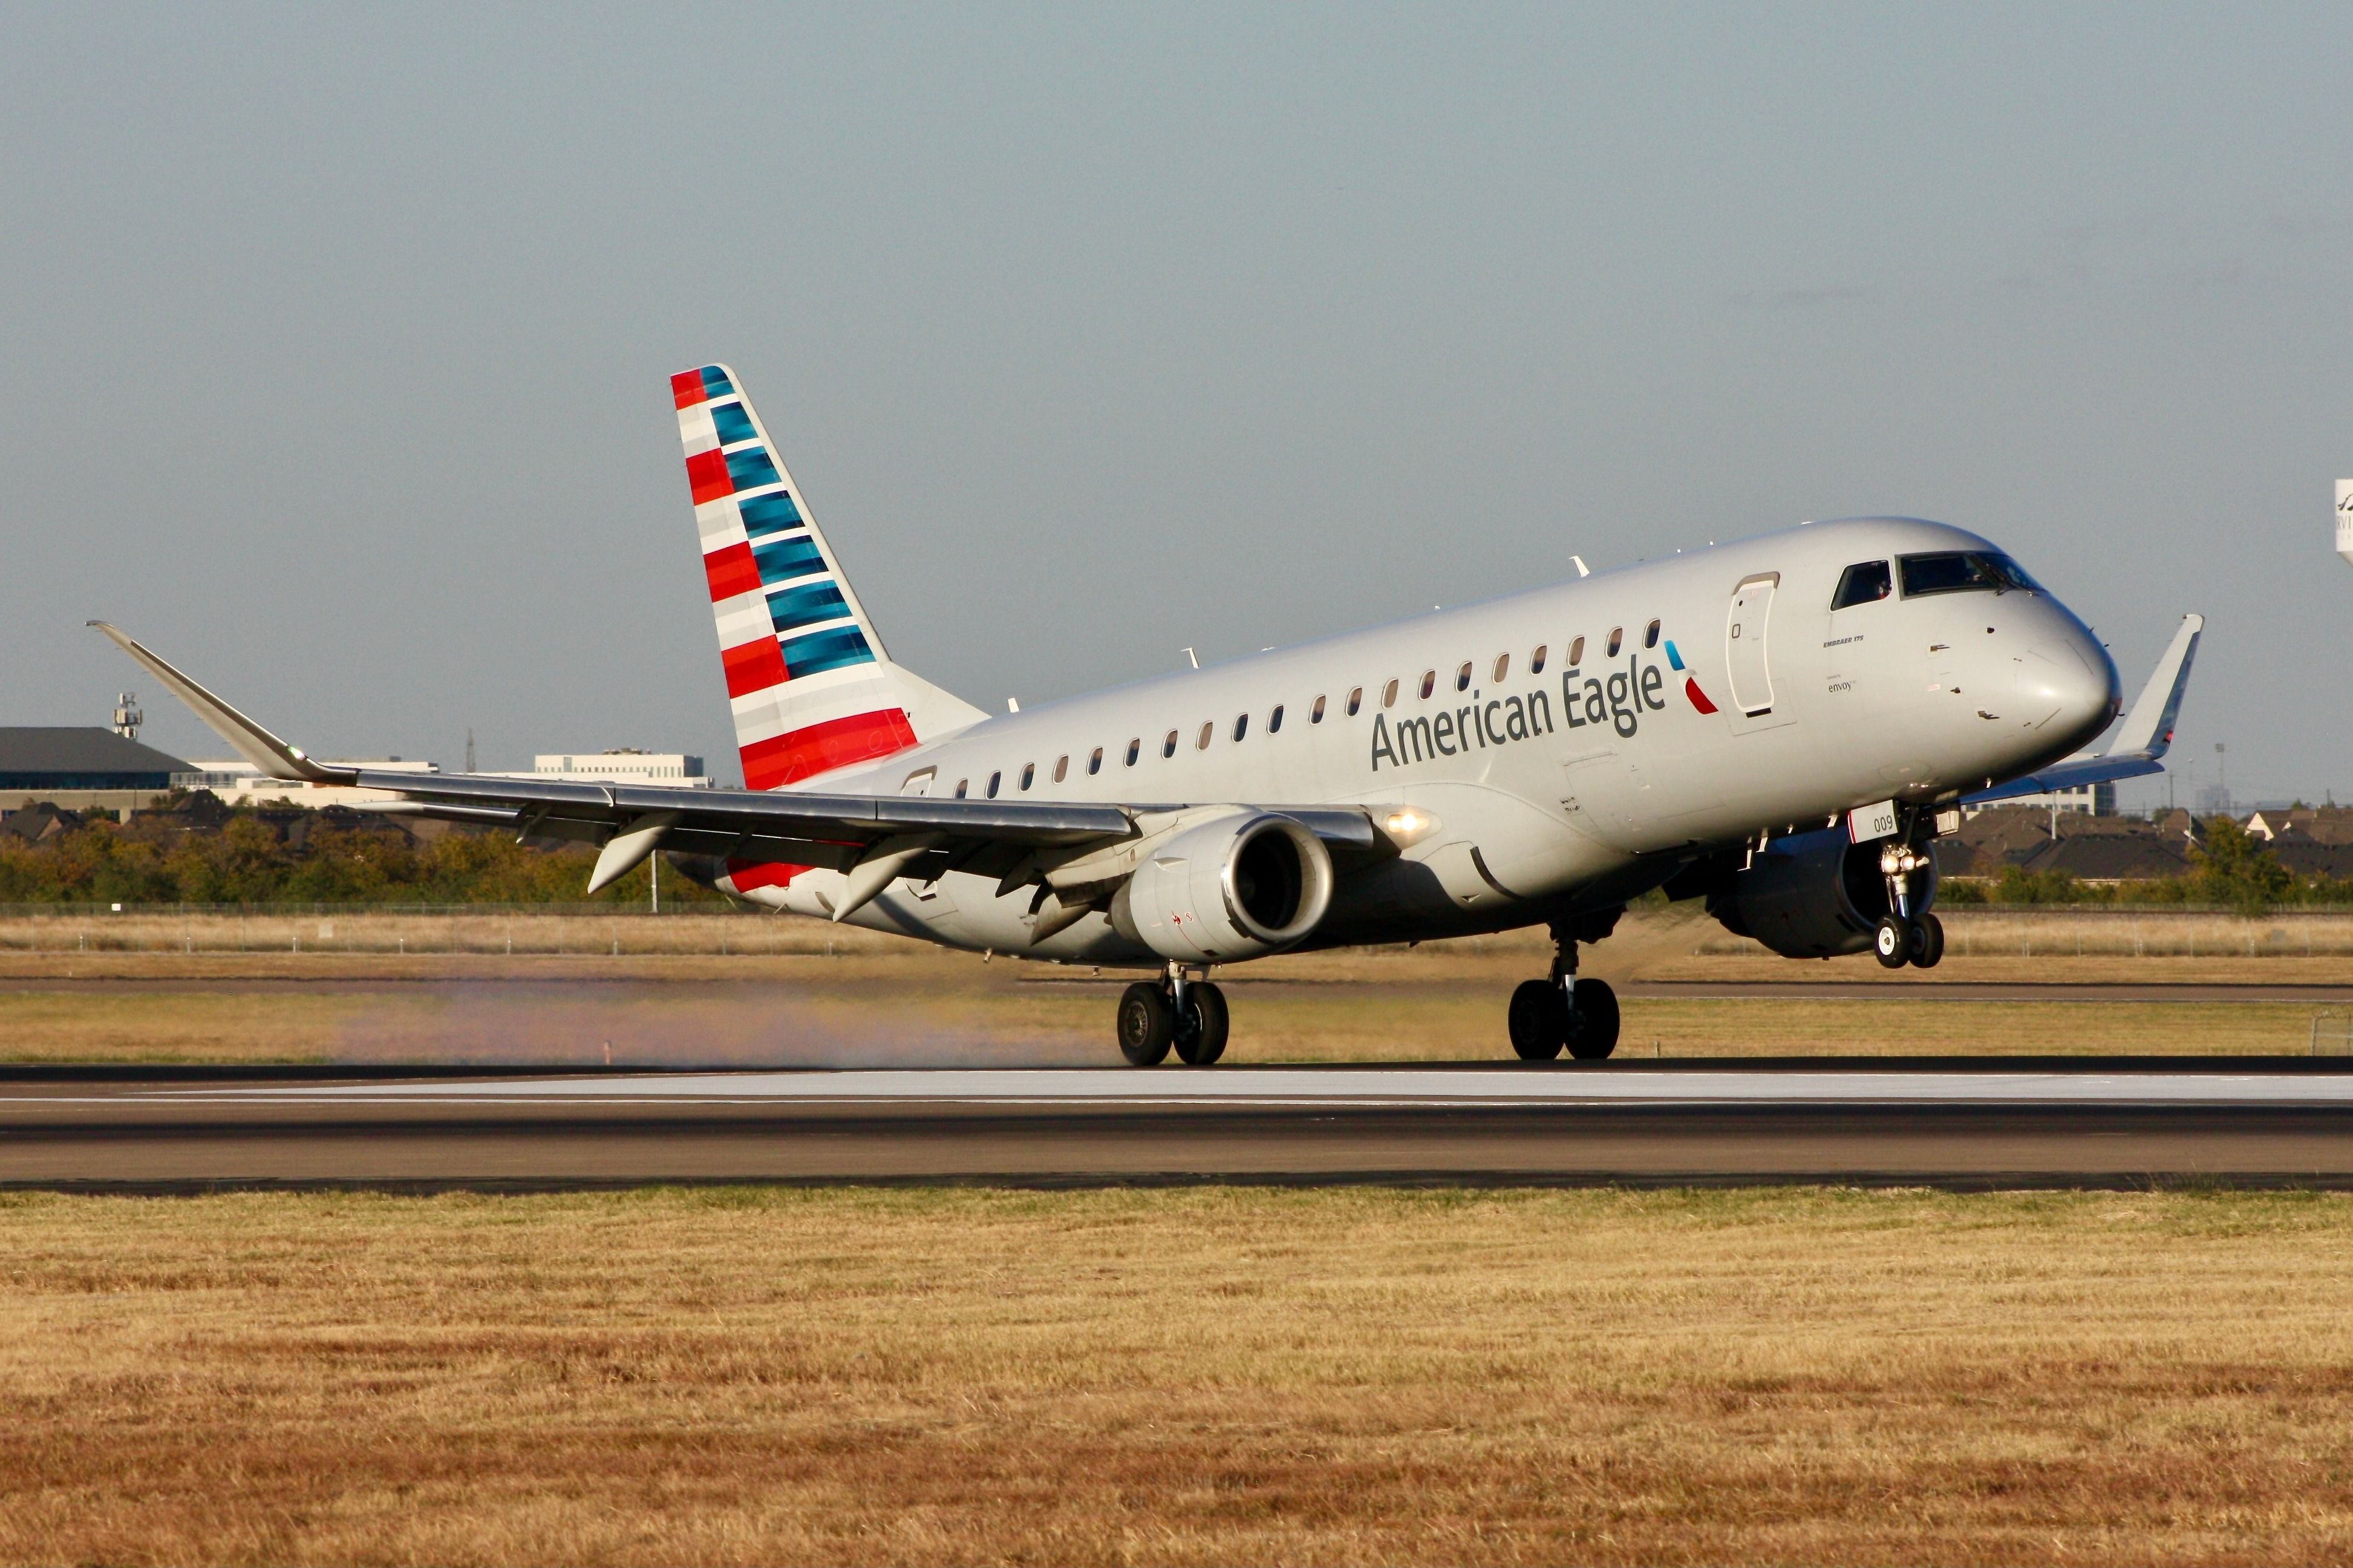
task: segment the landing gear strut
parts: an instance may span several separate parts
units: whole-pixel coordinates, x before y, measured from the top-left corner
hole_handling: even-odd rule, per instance
[[[1589,920],[1554,923],[1551,929],[1556,950],[1549,978],[1525,982],[1513,994],[1507,1016],[1509,1033],[1515,1053],[1524,1060],[1553,1060],[1566,1048],[1574,1059],[1604,1059],[1613,1052],[1620,1032],[1620,1010],[1613,990],[1603,980],[1577,978],[1578,940],[1600,940],[1614,924],[1616,911],[1610,911],[1595,930]]]
[[[1935,967],[1942,958],[1945,939],[1938,918],[1924,907],[1915,910],[1911,889],[1915,874],[1931,865],[1928,847],[1894,841],[1881,852],[1880,868],[1886,883],[1889,913],[1879,921],[1873,932],[1873,954],[1882,966],[1894,970],[1909,963],[1925,969]]]
[[[1171,963],[1165,980],[1133,984],[1124,991],[1117,1014],[1117,1033],[1122,1056],[1133,1066],[1145,1067],[1161,1064],[1172,1051],[1187,1066],[1208,1066],[1220,1058],[1228,1040],[1229,1015],[1221,989],[1203,978],[1190,978],[1180,965]]]

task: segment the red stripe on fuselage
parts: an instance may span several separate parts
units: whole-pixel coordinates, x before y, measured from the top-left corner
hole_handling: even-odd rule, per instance
[[[775,789],[820,773],[896,753],[917,744],[904,710],[893,708],[826,721],[741,747],[746,787],[756,790]]]
[[[762,888],[786,886],[811,867],[784,863],[753,862],[730,858],[725,863],[725,876],[739,895]]]

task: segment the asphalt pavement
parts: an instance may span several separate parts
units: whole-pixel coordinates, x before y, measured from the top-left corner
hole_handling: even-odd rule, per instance
[[[1812,1181],[1958,1187],[2159,1185],[2211,1182],[2353,1188],[2353,1062],[2339,1058],[1750,1060],[1475,1065],[496,1074],[483,1069],[20,1068],[0,1076],[0,1186],[164,1193],[247,1186],[540,1189],[677,1183],[978,1182],[1041,1186],[1200,1182],[1724,1184]]]

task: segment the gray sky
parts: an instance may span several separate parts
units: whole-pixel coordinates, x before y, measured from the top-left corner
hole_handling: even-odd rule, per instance
[[[2178,751],[2207,784],[2223,740],[2237,795],[2353,793],[2353,742],[2329,668],[2353,633],[2353,573],[2331,553],[2330,481],[2353,468],[2353,119],[2344,106],[2353,10],[1991,7],[1157,9],[11,8],[0,24],[0,633],[7,723],[100,722],[119,687],[142,689],[153,742],[186,755],[221,750],[81,622],[113,617],[313,750],[459,759],[470,723],[488,767],[613,743],[700,751],[736,772],[665,377],[712,358],[740,373],[899,659],[992,710],[1171,668],[1187,643],[1212,658],[1566,576],[1571,551],[1599,566],[1824,516],[1900,510],[1988,531],[2101,629],[2135,688],[2185,607],[2212,617]]]

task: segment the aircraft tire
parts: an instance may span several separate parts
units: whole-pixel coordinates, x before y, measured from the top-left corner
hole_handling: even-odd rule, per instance
[[[1910,963],[1922,969],[1934,968],[1940,962],[1945,947],[1945,939],[1940,921],[1934,913],[1923,911],[1915,921],[1911,934]]]
[[[1892,915],[1882,918],[1873,931],[1873,952],[1878,963],[1884,968],[1894,969],[1905,966],[1910,960],[1913,948],[1911,933],[1905,922]]]
[[[1128,986],[1123,994],[1117,1014],[1118,1044],[1124,1058],[1134,1067],[1156,1066],[1166,1058],[1174,1042],[1176,1031],[1174,1011],[1166,990],[1155,982],[1138,982]]]
[[[1515,1054],[1523,1060],[1551,1060],[1560,1056],[1567,1036],[1567,1006],[1557,984],[1549,980],[1529,980],[1516,987],[1511,998],[1507,1016],[1508,1030]]]
[[[1582,1060],[1600,1060],[1612,1055],[1620,1033],[1620,1010],[1613,990],[1604,980],[1582,978],[1575,983],[1575,1016],[1567,1046],[1573,1058]]]
[[[1212,1065],[1221,1058],[1229,1038],[1229,1012],[1220,989],[1209,982],[1196,982],[1186,988],[1186,1011],[1191,1016],[1178,1020],[1180,1026],[1175,1038],[1175,1051],[1186,1065],[1198,1067]]]

